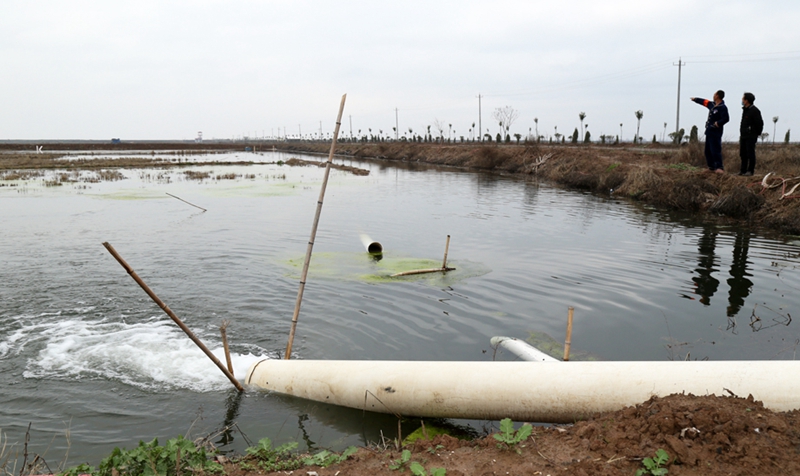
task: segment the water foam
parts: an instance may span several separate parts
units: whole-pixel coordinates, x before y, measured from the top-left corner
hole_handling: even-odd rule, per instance
[[[39,316],[35,319],[16,319],[22,326],[8,334],[0,344],[0,357],[18,354],[27,346],[38,350],[26,362],[23,378],[67,380],[72,379],[106,379],[119,381],[140,388],[154,391],[178,388],[200,392],[217,391],[230,388],[230,382],[205,354],[178,329],[172,321],[161,317],[138,319],[136,323],[127,323],[122,319],[89,319],[85,316],[74,316],[74,310],[69,317],[60,316],[56,319]],[[235,377],[242,380],[250,364],[265,357],[251,353],[231,354]],[[203,339],[217,358],[225,364],[224,351],[219,343],[211,343],[209,339]],[[256,354],[265,353],[264,349],[256,348]]]

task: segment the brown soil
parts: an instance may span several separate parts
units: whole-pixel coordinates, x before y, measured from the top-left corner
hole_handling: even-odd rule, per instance
[[[643,467],[643,458],[653,457],[658,449],[664,449],[670,457],[666,467],[671,475],[779,475],[800,474],[800,429],[797,411],[776,414],[751,398],[679,395],[653,399],[639,405],[611,413],[599,414],[588,420],[565,426],[535,427],[530,438],[514,448],[505,447],[492,437],[469,441],[440,434],[432,440],[420,440],[405,448],[412,451],[411,461],[419,462],[429,473],[435,468],[444,468],[448,476],[473,475],[632,475]],[[292,474],[305,475],[312,471],[321,476],[350,475],[387,475],[408,474],[410,470],[390,470],[389,465],[400,458],[400,452],[393,447],[381,450],[373,447],[360,449],[346,461],[326,468],[312,466],[296,470]],[[253,476],[258,473],[245,472],[233,464],[228,464],[225,472],[231,476]],[[257,474],[289,474],[287,472]]]

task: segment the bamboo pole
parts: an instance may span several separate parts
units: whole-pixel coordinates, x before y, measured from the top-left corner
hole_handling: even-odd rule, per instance
[[[116,251],[108,242],[104,242],[103,245],[128,273],[163,311],[183,330],[186,334],[214,363],[226,376],[241,393],[245,390],[238,381],[211,352],[178,317],[174,313],[144,282],[120,255]]]
[[[208,210],[204,208],[187,201],[182,199],[181,198],[169,193],[166,193],[166,194],[183,202],[200,209],[204,211],[204,212]]]
[[[337,139],[346,98],[346,93],[342,97],[333,135],[332,142],[325,170],[311,233],[309,240],[300,281],[299,287],[292,319],[290,332],[285,352],[284,359],[290,359],[291,352],[300,310],[302,299],[313,248],[316,233],[319,221],[330,170],[335,150]]]
[[[573,325],[573,321],[574,307],[570,306],[568,309],[568,321],[567,326],[563,361],[569,361],[569,356],[571,344],[571,337]]]
[[[227,320],[223,320],[222,324],[220,327],[221,336],[223,344],[226,361],[227,367],[230,373],[233,374],[234,370],[232,365],[229,347],[226,330],[230,323],[231,322]]]
[[[423,269],[413,270],[397,273],[390,275],[390,277],[396,277],[423,274],[438,272],[445,272],[455,270],[455,268],[432,268],[428,269]]]
[[[449,247],[450,239],[450,235],[448,234],[447,236],[444,257],[442,267],[442,269],[446,269],[447,258]]]

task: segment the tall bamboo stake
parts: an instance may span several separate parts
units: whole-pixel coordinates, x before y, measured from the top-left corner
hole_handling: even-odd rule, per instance
[[[319,221],[330,170],[335,150],[337,139],[346,98],[346,93],[342,97],[333,135],[332,142],[325,170],[311,233],[301,275],[300,283],[293,314],[290,332],[287,345],[285,352],[284,359],[290,359],[291,352],[300,310],[302,299],[313,248],[316,233]]]
[[[224,352],[226,360],[227,367],[231,375],[234,371],[232,364],[227,336],[227,328],[230,323],[231,322],[227,320],[223,320],[222,324],[220,327],[221,336],[223,344]]]
[[[444,269],[446,269],[447,257],[449,248],[450,236],[448,233],[446,241],[446,245],[443,262],[442,267]]]
[[[211,352],[178,317],[144,282],[120,255],[116,251],[108,242],[104,242],[103,245],[128,273],[163,311],[183,330],[186,334],[214,363],[226,376],[241,393],[245,390],[238,381]]]
[[[563,361],[569,361],[569,356],[571,344],[571,337],[573,325],[573,319],[574,307],[570,306],[568,309],[568,320],[566,334],[564,352],[564,356]]]

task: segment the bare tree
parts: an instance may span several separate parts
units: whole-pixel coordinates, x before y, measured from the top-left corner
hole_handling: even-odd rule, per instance
[[[433,124],[433,125],[437,131],[438,129],[440,139],[444,142],[443,132],[445,129],[446,123],[435,118]]]
[[[497,120],[500,124],[502,130],[503,127],[508,135],[511,125],[515,122],[519,115],[519,111],[510,106],[506,106],[502,108],[496,108],[493,114],[493,118]]]

